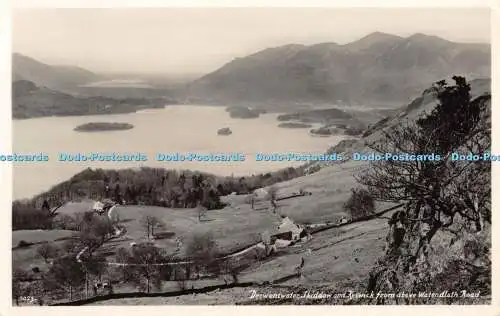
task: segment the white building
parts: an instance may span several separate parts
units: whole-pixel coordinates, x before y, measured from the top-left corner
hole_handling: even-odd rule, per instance
[[[304,229],[303,227],[294,223],[289,217],[285,217],[282,222],[278,227],[279,234],[280,233],[292,232],[292,240],[296,240],[300,239],[300,235]]]
[[[269,193],[268,191],[263,188],[259,188],[259,189],[254,190],[253,194],[256,199],[266,199],[268,197]]]
[[[93,206],[92,209],[92,211],[96,212],[100,214],[104,213],[104,204],[102,202],[98,201],[96,201]]]

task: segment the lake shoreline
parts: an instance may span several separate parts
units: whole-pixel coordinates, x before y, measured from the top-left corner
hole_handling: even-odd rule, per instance
[[[109,117],[95,116],[90,120],[88,116],[56,117],[47,117],[29,120],[15,120],[13,124],[13,151],[22,152],[42,151],[55,158],[41,164],[14,164],[14,198],[28,198],[70,178],[85,168],[121,169],[147,167],[182,170],[195,170],[221,176],[244,176],[275,171],[287,167],[297,167],[300,163],[282,163],[254,162],[252,154],[258,152],[302,152],[321,153],[336,143],[341,141],[343,137],[320,138],[311,136],[307,129],[290,129],[277,127],[276,113],[264,113],[258,118],[248,120],[231,118],[223,106],[192,105],[182,106],[168,106],[163,109],[146,110],[142,113],[113,115]],[[181,162],[156,162],[153,157],[157,152],[172,153],[244,153],[248,157],[247,161],[226,163],[201,161]],[[107,161],[57,162],[58,152],[90,154],[95,152],[103,154],[113,152],[118,153],[141,152],[153,158],[146,162]],[[134,129],[124,130],[116,133],[74,132],[74,127],[89,122],[124,122],[134,125]],[[227,136],[218,135],[217,131],[225,126],[231,129],[233,135]]]

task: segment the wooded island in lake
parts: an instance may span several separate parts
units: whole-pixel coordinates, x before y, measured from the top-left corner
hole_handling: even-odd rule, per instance
[[[89,122],[91,123],[86,123],[78,126],[73,130],[77,131],[82,132],[107,131],[126,130],[134,128],[135,127],[131,124],[127,123],[105,122]]]

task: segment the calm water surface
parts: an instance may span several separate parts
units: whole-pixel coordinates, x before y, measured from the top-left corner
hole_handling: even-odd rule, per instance
[[[275,170],[285,167],[300,165],[300,162],[263,162],[255,161],[255,153],[290,152],[299,152],[322,153],[330,146],[339,142],[342,137],[314,137],[309,135],[309,129],[290,129],[276,127],[279,123],[276,119],[277,114],[265,114],[256,119],[232,119],[223,107],[199,106],[169,106],[164,109],[153,109],[131,114],[123,114],[99,116],[52,117],[13,121],[14,153],[47,153],[51,159],[47,162],[17,163],[13,166],[14,189],[14,199],[28,197],[47,190],[52,186],[68,179],[79,171],[88,167],[113,168],[123,168],[144,166],[199,170],[224,175],[242,176]],[[247,157],[246,162],[157,162],[155,156],[157,152],[168,153],[185,153],[189,152],[210,153],[245,153]],[[58,162],[59,152],[78,153],[102,152],[107,153],[146,153],[149,157],[148,162]],[[125,122],[135,125],[133,129],[121,131],[91,132],[73,132],[74,127],[89,122]],[[229,127],[234,134],[227,136],[217,136],[217,130],[223,127]]]

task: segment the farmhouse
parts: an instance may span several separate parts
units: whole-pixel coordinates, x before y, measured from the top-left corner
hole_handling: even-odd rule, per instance
[[[297,241],[304,237],[307,237],[307,233],[304,228],[300,225],[295,224],[289,217],[285,217],[282,222],[278,227],[278,233],[271,236],[271,245],[273,245],[277,248],[281,248],[286,247],[292,243]]]
[[[289,240],[296,240],[300,239],[301,234],[304,230],[304,228],[300,225],[295,224],[289,217],[285,217],[282,222],[278,227],[279,234],[277,235],[284,235],[288,236]]]
[[[104,213],[104,204],[99,201],[96,201],[93,206],[92,208],[92,212],[93,211],[97,213],[100,214]]]
[[[268,191],[262,188],[260,188],[255,190],[254,190],[253,194],[256,199],[265,199],[268,195],[269,194]]]
[[[108,211],[114,204],[111,200],[104,200],[103,202],[97,201],[94,204],[91,210],[101,215]]]

